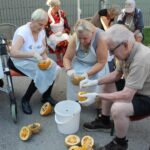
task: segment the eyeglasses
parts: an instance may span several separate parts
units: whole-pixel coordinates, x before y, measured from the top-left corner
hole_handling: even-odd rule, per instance
[[[114,54],[117,49],[118,48],[123,44],[125,43],[123,42],[122,42],[115,47],[116,48],[110,49],[109,50],[110,54],[113,55],[114,55]]]

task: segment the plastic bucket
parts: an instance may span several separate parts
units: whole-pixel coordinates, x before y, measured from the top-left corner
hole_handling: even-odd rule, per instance
[[[81,109],[80,105],[76,102],[71,100],[64,100],[66,101],[62,101],[58,103],[57,103],[54,109],[55,113],[55,121],[57,125],[58,130],[60,133],[67,134],[72,134],[78,131],[80,122],[80,115]]]

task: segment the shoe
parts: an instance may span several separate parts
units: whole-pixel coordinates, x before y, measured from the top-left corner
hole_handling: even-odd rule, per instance
[[[101,117],[97,117],[94,121],[85,123],[83,124],[83,128],[88,131],[97,131],[110,132],[111,130],[112,124],[111,120],[108,124],[104,124]]]
[[[127,150],[128,148],[128,143],[127,139],[124,145],[120,145],[114,140],[112,141],[103,147],[101,147],[95,150]]]
[[[4,85],[4,83],[2,79],[0,79],[0,87],[3,87]]]
[[[32,110],[31,107],[29,103],[29,101],[23,99],[22,102],[22,109],[25,114],[32,114]]]
[[[40,101],[43,103],[48,102],[53,106],[55,106],[57,103],[57,101],[55,100],[50,96],[46,97],[42,97],[44,98]]]

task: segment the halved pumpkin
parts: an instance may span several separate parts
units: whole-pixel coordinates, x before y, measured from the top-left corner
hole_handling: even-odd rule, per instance
[[[78,75],[74,75],[72,78],[72,83],[75,85],[79,85],[80,81],[85,79],[86,78]]]
[[[88,98],[86,97],[81,97],[82,94],[87,94],[87,92],[79,92],[77,97],[79,101],[84,101]]]
[[[19,134],[20,139],[24,141],[28,140],[30,138],[32,134],[31,130],[26,126],[23,126],[20,131]]]
[[[42,108],[41,106],[40,114],[43,116],[50,115],[48,114],[52,113],[52,107],[50,103],[49,102],[45,102],[47,103],[43,104]]]
[[[93,147],[94,145],[94,139],[90,136],[86,135],[88,136],[84,136],[81,140],[81,145],[83,146],[84,145],[86,147]]]
[[[72,146],[68,149],[71,150],[78,150],[79,146]]]
[[[38,67],[42,70],[45,70],[51,67],[52,63],[50,59],[45,59],[47,60],[42,60],[38,63]]]
[[[31,124],[27,126],[30,130],[32,133],[38,133],[40,131],[41,127],[40,123],[34,123],[32,124]]]
[[[76,135],[68,135],[65,139],[65,144],[68,146],[75,146],[79,144],[80,142],[80,137]]]

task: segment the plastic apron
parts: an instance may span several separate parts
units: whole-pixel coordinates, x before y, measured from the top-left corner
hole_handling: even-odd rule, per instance
[[[50,25],[50,27],[53,32],[53,34],[51,34],[47,40],[47,44],[55,51],[56,47],[57,44],[62,41],[67,40],[68,42],[69,36],[67,33],[62,33],[64,30],[64,20],[61,16],[60,11],[60,9],[58,13],[59,13],[60,21],[59,23],[55,23],[54,19],[51,14],[51,9],[49,9],[48,14],[52,22]]]
[[[76,73],[77,74],[81,75],[81,74],[85,73],[89,70],[97,63],[97,59],[95,50],[93,46],[93,43],[95,38],[93,38],[90,45],[88,54],[83,53],[83,50],[81,50],[79,45],[80,43],[79,41],[77,42],[76,55],[73,60],[72,65],[72,66]],[[72,84],[71,79],[69,76],[67,79],[67,99],[72,100],[77,100],[77,95],[80,90],[79,86],[76,86]],[[106,64],[103,69],[92,76],[91,76],[88,78],[93,80],[95,79],[99,79],[101,78],[109,72],[108,64]],[[99,86],[94,86],[92,87],[84,88],[84,91],[91,92],[100,92]]]
[[[38,64],[37,60],[34,58],[11,58],[16,68],[22,72],[33,80],[34,80],[35,86],[36,86],[40,93],[44,93],[54,81],[56,78],[58,71],[60,67],[53,61],[52,67],[46,70],[40,70],[37,64]],[[40,53],[41,53],[45,50],[44,49],[43,45],[40,44],[43,42],[39,43],[34,41],[33,38],[31,38],[31,44],[33,41],[33,43],[31,47],[33,47],[29,50],[33,50],[33,49]],[[32,34],[28,36],[30,36],[32,37]]]

